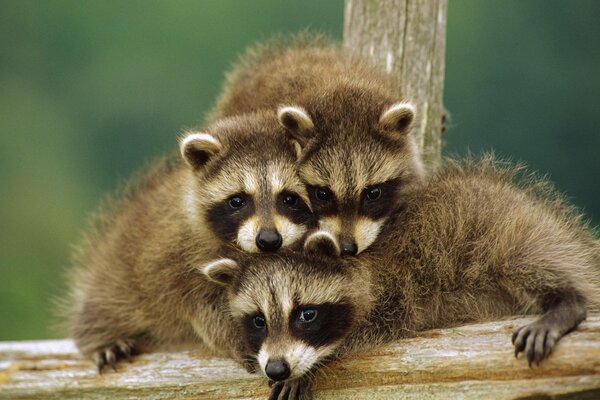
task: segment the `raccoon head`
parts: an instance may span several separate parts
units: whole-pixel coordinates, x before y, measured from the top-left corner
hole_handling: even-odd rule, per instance
[[[423,182],[423,166],[417,147],[410,130],[414,117],[414,107],[405,101],[389,104],[361,104],[361,92],[354,96],[350,96],[358,106],[349,102],[331,111],[331,115],[316,111],[310,113],[300,106],[280,106],[278,113],[279,121],[296,144],[296,150],[300,158],[299,176],[306,185],[313,211],[318,219],[320,229],[328,231],[336,237],[341,245],[342,255],[356,255],[374,243],[388,215],[402,207],[404,195]],[[313,109],[318,110],[325,106],[317,104]],[[345,96],[339,96],[341,103]]]
[[[297,176],[297,152],[282,133],[274,113],[256,113],[219,120],[202,132],[188,132],[180,139],[180,152],[188,167],[187,186],[183,201],[191,225],[206,225],[224,242],[233,243],[248,252],[275,251],[282,247],[288,247],[298,243],[315,223],[310,208],[306,189]]]
[[[211,280],[227,288],[231,314],[245,339],[248,356],[254,358],[265,375],[275,381],[298,378],[315,369],[337,350],[351,331],[362,321],[372,305],[368,272],[363,269],[350,267],[345,260],[338,257],[331,236],[327,233],[309,236],[306,246],[308,253],[281,253],[277,256],[264,254],[237,260],[226,258],[215,261],[203,267],[202,271]]]

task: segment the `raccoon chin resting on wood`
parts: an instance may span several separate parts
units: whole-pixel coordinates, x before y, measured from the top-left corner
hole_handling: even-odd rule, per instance
[[[246,345],[246,354],[268,378],[275,381],[270,399],[312,399],[310,375],[329,359],[403,338],[423,330],[448,327],[520,314],[542,314],[534,323],[516,329],[512,336],[516,355],[524,354],[529,364],[540,362],[549,355],[561,337],[573,330],[584,320],[588,309],[598,309],[600,298],[598,271],[600,260],[600,242],[574,209],[570,207],[543,182],[530,179],[522,184],[513,182],[517,169],[499,166],[490,156],[480,161],[448,161],[426,186],[409,197],[403,210],[389,220],[376,243],[358,257],[340,258],[340,245],[330,233],[319,230],[308,237],[304,246],[306,254],[256,255],[235,254],[213,262],[201,269],[207,277],[227,290],[227,308],[235,325],[241,327]]]
[[[171,157],[156,163],[139,179],[135,180],[100,212],[84,243],[78,248],[74,261],[70,297],[64,300],[63,313],[68,321],[70,332],[82,354],[95,360],[99,370],[137,352],[157,347],[187,343],[202,344],[223,355],[235,356],[239,348],[235,334],[223,324],[227,317],[220,309],[224,302],[223,290],[196,272],[196,267],[217,257],[220,247],[228,244],[249,252],[272,251],[301,244],[306,232],[315,226],[304,186],[297,176],[297,156],[293,146],[288,142],[274,112],[258,112],[220,120],[207,127],[206,131],[185,133],[180,142],[181,157]]]

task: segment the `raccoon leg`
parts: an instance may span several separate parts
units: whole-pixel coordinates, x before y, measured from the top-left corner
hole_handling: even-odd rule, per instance
[[[547,311],[539,319],[532,323],[521,327],[515,330],[512,336],[512,341],[515,347],[515,355],[516,357],[521,353],[525,354],[530,367],[534,362],[538,364],[551,353],[559,339],[573,330],[586,318],[586,302],[583,297],[574,292],[561,293],[547,296],[543,304],[543,309]]]
[[[116,341],[113,343],[100,348],[93,353],[93,359],[96,364],[99,373],[102,374],[105,367],[111,367],[116,373],[116,363],[121,360],[130,360],[132,355],[138,354],[138,348],[134,339],[122,339]]]
[[[269,396],[269,400],[313,400],[312,389],[312,383],[308,377],[303,377],[292,380],[281,382],[277,382],[273,385],[271,395]]]

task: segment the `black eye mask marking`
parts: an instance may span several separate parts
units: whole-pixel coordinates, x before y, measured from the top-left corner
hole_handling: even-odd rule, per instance
[[[291,334],[311,346],[317,348],[330,344],[344,337],[351,328],[354,317],[354,307],[348,303],[325,303],[318,305],[304,305],[295,308],[290,317],[289,325]]]
[[[315,214],[320,217],[322,216],[333,215],[338,213],[338,205],[334,193],[328,188],[324,187],[320,187],[309,185],[308,184],[307,189],[309,194],[309,198]]]
[[[237,236],[237,233],[242,223],[250,217],[255,214],[255,205],[252,196],[243,193],[239,193],[219,202],[205,211],[206,218],[211,227],[217,234],[220,238],[226,241],[234,241]]]
[[[286,192],[288,191],[280,193],[277,197],[276,206],[277,213],[288,218],[293,223],[299,225],[307,225],[311,227],[316,224],[316,220],[309,208],[300,196],[292,192]]]
[[[267,332],[268,333],[264,316],[261,314],[256,314],[250,315],[244,317],[242,321],[242,327],[244,331],[246,341],[249,349],[252,354],[255,355],[259,352],[263,342],[267,336]]]
[[[397,200],[397,191],[401,183],[399,179],[395,179],[367,187],[361,194],[360,209],[360,214],[368,217],[373,220],[377,220],[386,217],[395,209]]]

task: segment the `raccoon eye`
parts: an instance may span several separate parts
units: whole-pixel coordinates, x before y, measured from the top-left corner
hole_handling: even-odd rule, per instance
[[[260,315],[256,315],[252,320],[254,325],[257,329],[261,329],[265,327],[266,326],[266,322],[264,317]]]
[[[289,206],[293,206],[297,204],[298,198],[296,195],[289,193],[288,193],[284,195],[282,199],[283,203]]]
[[[329,201],[331,198],[331,192],[326,188],[316,188],[315,190],[315,194],[318,199],[322,201]]]
[[[299,316],[299,320],[304,323],[309,323],[313,321],[314,321],[317,316],[317,310],[315,309],[307,309],[302,311],[301,311]]]
[[[381,197],[382,191],[381,187],[377,186],[374,186],[366,189],[366,193],[365,195],[368,201],[373,201],[377,200]]]
[[[228,201],[229,206],[234,209],[238,209],[243,207],[246,203],[246,201],[244,197],[240,195],[235,195],[231,197],[230,197]]]

